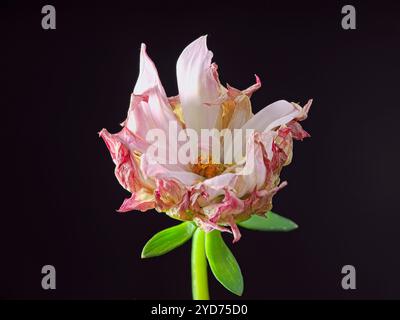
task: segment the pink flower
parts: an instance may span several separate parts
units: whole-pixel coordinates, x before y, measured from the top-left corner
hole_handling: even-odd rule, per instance
[[[252,114],[250,98],[253,92],[260,88],[261,83],[257,75],[255,84],[244,90],[239,90],[229,86],[223,87],[219,81],[216,64],[211,63],[213,53],[207,49],[206,36],[202,36],[185,48],[177,62],[177,76],[179,95],[168,98],[160,81],[155,65],[146,53],[146,46],[142,44],[140,56],[140,73],[132,95],[127,118],[122,124],[122,131],[112,135],[104,128],[100,133],[110,152],[115,165],[115,175],[122,186],[131,193],[130,198],[125,199],[118,212],[136,210],[145,211],[153,208],[181,220],[190,220],[206,231],[217,229],[233,233],[235,242],[241,238],[236,222],[246,220],[253,214],[262,215],[272,209],[272,197],[288,183],[280,181],[279,177],[282,167],[289,164],[291,160],[293,139],[300,140],[310,135],[298,123],[306,118],[312,102],[310,99],[303,108],[296,104],[281,100],[268,105],[256,114]],[[243,138],[242,144],[247,146],[246,153],[239,161],[223,165],[217,161],[205,163],[164,163],[154,161],[149,150],[150,144],[146,136],[151,129],[158,129],[167,134],[172,122],[178,131],[187,134],[189,128],[198,133],[203,129],[253,129],[254,131],[247,139]],[[174,146],[173,139],[169,139],[164,147],[166,153],[175,153],[181,142]],[[201,144],[201,150],[212,148],[207,144]],[[233,147],[227,146],[227,149],[233,151]]]

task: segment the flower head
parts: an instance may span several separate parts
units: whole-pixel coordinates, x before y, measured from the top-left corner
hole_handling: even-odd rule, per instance
[[[252,215],[262,215],[271,209],[273,196],[287,184],[279,179],[282,167],[288,165],[292,158],[293,139],[300,140],[310,135],[298,123],[306,118],[311,105],[312,99],[303,107],[283,100],[272,103],[253,116],[250,97],[262,84],[256,75],[256,83],[245,90],[238,90],[228,85],[224,86],[220,83],[216,64],[211,62],[213,54],[206,46],[206,36],[202,36],[185,48],[177,61],[177,77],[179,96],[167,97],[154,64],[146,52],[146,46],[142,44],[140,55],[140,73],[131,97],[127,118],[122,124],[122,131],[112,135],[104,128],[100,133],[110,152],[115,165],[115,175],[122,186],[132,194],[125,200],[118,211],[123,212],[134,210],[144,211],[154,209],[181,220],[190,220],[206,231],[216,229],[233,233],[235,242],[241,238],[236,222],[246,220]],[[167,155],[170,161],[161,161],[154,153],[154,144],[149,137],[149,133],[164,134],[164,139],[156,141],[157,155]],[[187,143],[191,137],[201,136],[205,128],[212,132],[205,140],[194,139],[196,146],[194,154],[187,155],[187,150],[192,151],[193,141]],[[232,132],[240,133],[237,138],[232,139]],[[220,144],[215,150],[212,141]],[[242,154],[242,146],[247,151]],[[189,158],[190,162],[181,160]]]

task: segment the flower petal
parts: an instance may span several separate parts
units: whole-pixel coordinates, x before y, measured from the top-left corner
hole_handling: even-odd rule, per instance
[[[255,190],[245,201],[245,206],[247,210],[247,215],[257,214],[260,215],[264,215],[268,211],[272,210],[272,202],[273,196],[287,185],[286,180],[277,186],[269,190],[265,189],[257,191]]]
[[[302,128],[302,127],[299,122],[293,120],[287,124],[288,128],[290,128],[293,138],[297,140],[301,140],[301,141],[305,138],[311,137],[310,136],[310,134]]]
[[[136,95],[148,95],[150,90],[155,90],[159,91],[161,97],[166,97],[164,89],[159,78],[157,70],[155,65],[148,55],[146,49],[146,45],[142,42],[140,53],[140,69],[139,74],[133,93]]]
[[[250,96],[261,87],[261,81],[259,77],[255,74],[256,82],[256,83],[244,90],[243,89],[243,93],[247,95],[248,97],[252,97]]]
[[[216,205],[210,212],[211,213],[209,217],[210,221],[214,223],[230,221],[233,215],[241,214],[245,209],[244,205],[244,201],[239,198],[234,192],[224,189],[225,196],[222,202]]]
[[[121,131],[117,133],[113,134],[110,134],[106,129],[102,129],[99,135],[104,139],[106,138],[107,140],[103,140],[107,143],[109,139],[116,139],[126,146],[131,152],[137,151],[140,152],[144,152],[147,148],[149,144],[148,143],[148,142],[142,139],[138,136],[131,132],[127,127],[123,127]],[[113,136],[113,138],[110,137]]]
[[[276,127],[289,122],[298,116],[300,112],[294,105],[284,100],[279,100],[265,107],[260,111],[256,114],[248,121],[243,125],[242,129],[253,129],[257,131],[271,130]]]
[[[146,46],[142,43],[140,58],[140,72],[132,96],[126,124],[129,130],[141,137],[144,140],[148,131],[153,128],[158,128],[164,130],[164,132],[168,133],[169,122],[172,121],[178,122],[169,103],[163,87],[159,78],[157,70],[153,62],[146,53]],[[180,127],[179,122],[177,127]]]
[[[257,190],[264,186],[266,180],[267,174],[267,168],[264,159],[264,152],[263,146],[259,140],[259,132],[254,135],[250,136],[247,142],[247,147],[246,162],[243,168],[238,173],[238,178],[236,183],[235,188],[239,197],[241,197],[247,194],[252,192],[253,190]]]
[[[117,211],[120,212],[126,212],[134,210],[139,210],[143,212],[154,208],[155,204],[153,195],[147,192],[144,189],[137,192],[133,192],[130,198],[125,199],[121,206]]]
[[[234,103],[235,101],[235,107],[233,111],[232,117],[231,117],[228,125],[227,128],[232,129],[240,128],[249,120],[253,117],[251,105],[249,97],[246,95],[240,95],[235,98]]]
[[[186,199],[186,195],[188,191],[183,184],[174,180],[160,179],[156,180],[157,187],[155,191],[156,207],[158,211],[166,212],[171,209],[177,207],[178,212],[181,206],[186,208],[187,206]]]
[[[231,231],[227,228],[211,222],[203,217],[199,216],[198,216],[193,219],[196,224],[202,229],[207,232],[209,232],[215,229],[216,230],[218,230],[222,232],[226,232],[231,233]]]
[[[174,179],[179,181],[187,186],[191,186],[196,184],[204,179],[203,177],[187,170],[178,164],[162,164],[157,162],[152,156],[145,152],[141,157],[141,170],[147,178],[168,179]]]
[[[210,203],[217,197],[225,194],[225,189],[233,189],[237,179],[237,175],[232,173],[226,173],[207,179],[193,187],[191,198],[191,203],[197,201],[201,207],[206,206]]]
[[[212,52],[208,50],[206,42],[206,36],[202,36],[187,46],[181,54],[177,62],[177,79],[180,99],[185,123],[188,128],[192,128],[199,132],[203,128],[214,128],[220,108],[219,104],[216,104],[220,93],[220,84],[216,78],[216,74],[211,66]]]
[[[296,106],[284,100],[279,100],[265,107],[244,124],[241,129],[243,130],[242,135],[242,142],[244,146],[246,143],[246,129],[252,129],[259,132],[272,130],[276,127],[280,126],[289,122],[298,116],[302,112]],[[240,155],[241,149],[239,148],[238,150],[234,150],[234,159],[237,159]],[[232,151],[232,145],[227,146],[228,154]]]
[[[109,150],[114,163],[115,163],[115,174],[122,187],[133,193],[143,188],[151,188],[152,186],[151,181],[146,180],[140,173],[138,161],[130,151],[126,138],[129,132],[123,130],[119,133],[115,134],[111,134],[104,128],[99,134],[106,144]]]
[[[232,217],[229,222],[229,225],[231,228],[234,238],[232,242],[235,243],[239,241],[241,237],[241,234],[239,229],[236,223]]]

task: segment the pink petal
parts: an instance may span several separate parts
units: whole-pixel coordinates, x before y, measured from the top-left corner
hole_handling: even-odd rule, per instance
[[[155,192],[156,204],[157,210],[165,212],[171,209],[171,208],[178,207],[178,211],[179,211],[187,207],[187,199],[186,195],[188,192],[184,185],[174,180],[163,180],[157,179],[157,186]]]
[[[152,110],[150,106],[146,97],[141,96],[137,96],[133,94],[131,96],[130,105],[127,118],[123,124],[133,133],[137,136],[144,141],[146,141],[146,135],[149,130],[156,128],[156,124],[153,118],[152,114]]]
[[[133,192],[130,198],[125,199],[121,206],[117,211],[122,213],[134,210],[139,210],[143,212],[154,208],[154,197],[152,197],[152,195],[139,192]]]
[[[255,74],[256,82],[256,83],[251,86],[243,91],[243,93],[247,95],[248,97],[252,97],[250,96],[261,87],[261,82],[260,78],[256,75]]]
[[[310,137],[310,134],[304,130],[300,124],[296,121],[292,121],[288,123],[287,126],[290,130],[294,139],[298,140],[302,140],[305,138]]]
[[[305,120],[308,116],[308,113],[310,109],[313,102],[313,99],[309,99],[307,103],[302,107],[294,103],[295,107],[297,107],[300,112],[298,116],[297,115],[296,120],[301,121]]]
[[[126,143],[126,136],[127,132],[123,131],[123,133],[114,134],[110,134],[107,130],[103,129],[99,134],[106,144],[110,152],[112,159],[116,166],[115,169],[115,174],[122,187],[131,192],[133,192],[141,188],[142,186],[147,184],[141,177],[138,169],[138,165],[133,157],[130,152],[129,147]]]
[[[158,128],[164,130],[167,134],[170,121],[178,122],[172,110],[160,80],[155,66],[153,62],[146,53],[146,46],[142,43],[140,58],[140,72],[132,96],[126,124],[129,130],[136,134],[144,140],[148,131],[153,128]],[[180,128],[180,123],[176,125]]]
[[[231,228],[234,238],[232,242],[235,243],[239,241],[241,237],[241,234],[239,229],[236,223],[233,218],[231,219],[230,220],[229,225]]]
[[[235,193],[229,190],[225,189],[225,196],[222,202],[216,205],[214,209],[212,214],[209,216],[209,220],[214,223],[225,221],[231,221],[232,216],[239,214],[243,212],[245,208],[244,205],[244,201],[237,197]]]
[[[155,65],[148,55],[146,51],[146,45],[142,42],[140,53],[140,70],[139,74],[133,93],[136,95],[149,95],[150,91],[155,90],[159,92],[161,100],[165,97],[166,101],[167,100],[164,88],[163,87],[159,78],[157,70]]]
[[[280,184],[280,185],[269,190],[266,189],[257,191],[255,190],[250,196],[250,197],[245,200],[245,206],[250,214],[264,214],[272,208],[272,199],[275,194],[286,186],[287,186],[287,182],[285,181]]]
[[[231,232],[228,228],[221,226],[199,216],[194,218],[194,222],[196,222],[205,232],[209,232],[213,230],[218,230],[223,232],[227,232],[231,233]]]

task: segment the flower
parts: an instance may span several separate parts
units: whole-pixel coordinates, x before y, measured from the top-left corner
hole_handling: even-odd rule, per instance
[[[310,136],[302,128],[299,122],[306,119],[312,100],[303,107],[283,100],[272,103],[253,116],[250,99],[252,94],[262,86],[260,80],[256,75],[256,83],[245,90],[238,90],[228,85],[224,87],[219,80],[216,64],[211,62],[213,54],[207,49],[206,36],[202,36],[186,47],[181,54],[177,62],[177,77],[179,96],[167,97],[158,75],[155,65],[146,53],[146,46],[142,43],[140,55],[140,73],[133,91],[126,120],[122,124],[122,131],[112,135],[104,128],[99,134],[107,145],[115,165],[115,175],[122,186],[131,193],[130,198],[124,200],[118,211],[123,212],[134,210],[145,211],[151,209],[166,213],[171,217],[186,221],[193,221],[205,231],[216,229],[233,233],[235,243],[241,236],[236,223],[247,219],[252,215],[263,215],[272,208],[272,197],[287,184],[279,179],[282,167],[291,163],[293,139],[300,140]],[[148,132],[154,129],[160,130],[168,135],[170,124],[174,124],[178,132],[188,134],[189,129],[200,134],[201,129],[253,130],[252,134],[242,138],[241,143],[246,146],[246,154],[239,161],[223,164],[210,158],[203,162],[203,151],[211,148],[210,144],[201,142],[199,161],[195,163],[162,163],[154,159],[149,151],[151,144],[146,137]],[[181,141],[176,146],[170,137],[162,150],[170,154],[176,153]],[[227,149],[232,151],[232,146],[227,145]]]

